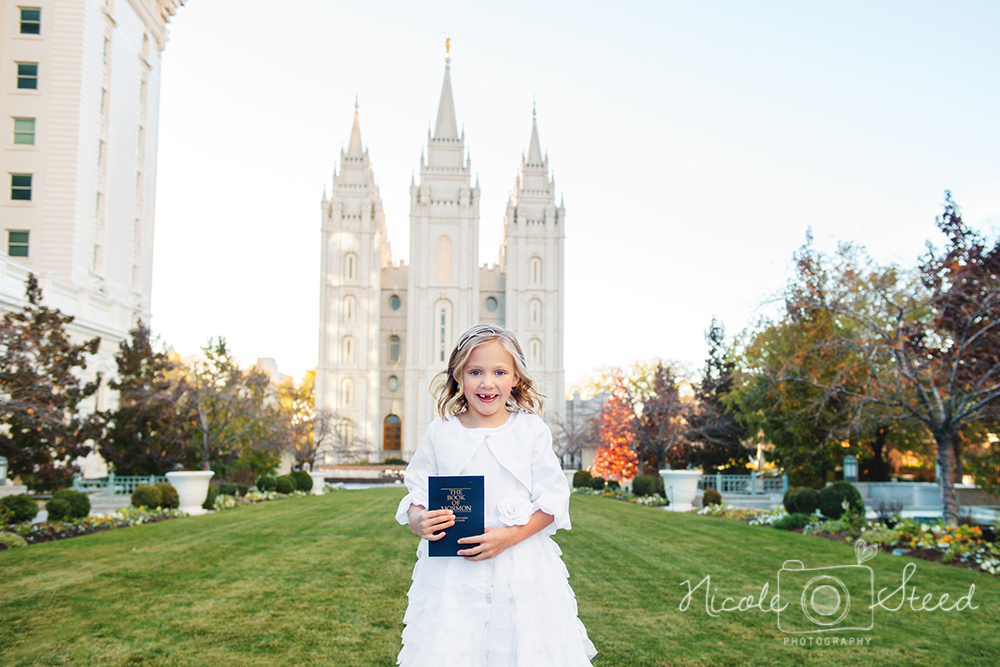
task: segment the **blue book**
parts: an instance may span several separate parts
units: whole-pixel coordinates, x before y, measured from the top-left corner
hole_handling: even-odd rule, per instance
[[[429,510],[446,509],[452,510],[455,516],[455,525],[445,530],[445,536],[438,540],[428,541],[429,557],[456,557],[459,550],[473,548],[475,544],[457,544],[460,538],[480,535],[484,534],[484,477],[480,475],[468,475],[466,476],[430,476],[428,484]]]

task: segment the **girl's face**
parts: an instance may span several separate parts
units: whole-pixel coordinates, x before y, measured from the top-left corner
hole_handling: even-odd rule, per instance
[[[509,416],[506,410],[506,403],[513,387],[518,384],[519,378],[515,375],[513,358],[497,340],[474,348],[462,372],[463,393],[468,404],[468,410],[459,417],[465,426],[473,428],[499,426],[504,424]]]

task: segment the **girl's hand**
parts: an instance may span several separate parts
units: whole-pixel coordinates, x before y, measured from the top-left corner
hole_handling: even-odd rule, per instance
[[[441,539],[444,535],[443,530],[454,525],[454,515],[452,511],[444,509],[440,510],[427,511],[421,506],[411,505],[408,515],[411,532],[424,539],[435,541]]]
[[[518,534],[523,527],[486,527],[483,535],[467,537],[458,540],[458,544],[472,544],[477,546],[472,548],[458,551],[457,554],[471,561],[479,561],[493,558],[521,541]]]

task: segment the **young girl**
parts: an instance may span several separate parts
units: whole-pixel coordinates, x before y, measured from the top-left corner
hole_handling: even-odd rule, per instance
[[[466,331],[451,354],[447,369],[434,379],[439,417],[429,426],[406,470],[405,481],[409,493],[401,501],[395,518],[420,537],[398,663],[408,667],[587,667],[596,651],[581,623],[559,547],[550,537],[558,528],[569,529],[569,486],[552,449],[551,432],[537,414],[542,398],[526,369],[524,355],[514,335],[503,327],[480,325]],[[485,534],[458,541],[470,546],[458,552],[463,558],[428,558],[427,542],[440,539],[454,523],[451,510],[427,511],[428,475],[485,475]]]

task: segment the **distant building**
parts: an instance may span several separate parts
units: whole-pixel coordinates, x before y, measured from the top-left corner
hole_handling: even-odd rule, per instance
[[[363,148],[357,105],[347,151],[341,151],[339,171],[334,173],[333,191],[321,201],[321,282],[319,358],[316,380],[316,406],[339,416],[344,440],[361,440],[378,458],[410,456],[435,413],[428,387],[434,375],[444,368],[457,336],[475,323],[498,323],[516,332],[530,367],[548,398],[545,409],[549,420],[561,420],[564,414],[563,321],[565,206],[557,203],[547,155],[543,154],[533,112],[528,151],[522,158],[503,222],[505,232],[497,266],[479,265],[479,182],[472,183],[471,160],[456,118],[448,57],[433,136],[428,130],[426,153],[420,156],[420,176],[410,184],[410,265],[393,261],[385,227],[385,215],[367,151]]]
[[[115,369],[113,357],[120,342],[138,321],[150,319],[154,209],[161,56],[167,42],[167,22],[184,0],[81,0],[72,2],[0,0],[0,269],[0,311],[20,308],[24,303],[24,281],[30,271],[38,275],[45,303],[75,317],[70,333],[76,340],[101,336],[101,350],[87,371],[112,375]],[[86,474],[100,473],[103,462],[94,454],[84,467]],[[104,408],[111,397],[103,385],[92,408]]]

